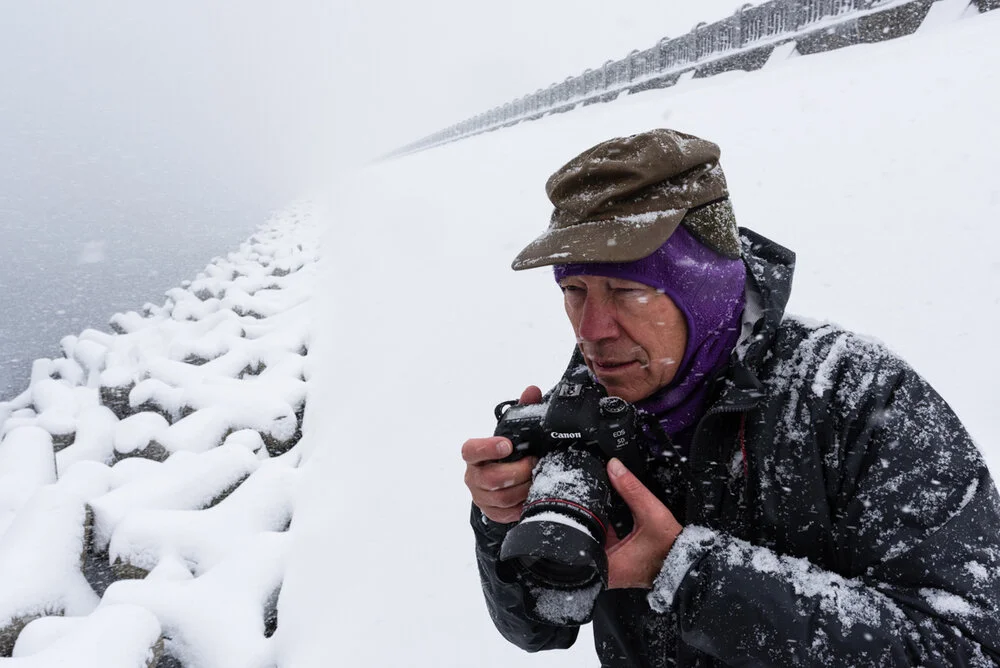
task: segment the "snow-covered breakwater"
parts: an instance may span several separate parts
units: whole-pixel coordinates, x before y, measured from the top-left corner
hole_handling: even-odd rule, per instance
[[[319,230],[309,207],[299,206],[273,218],[235,252],[214,260],[196,279],[168,292],[165,304],[112,317],[113,335],[91,330],[62,339],[63,358],[36,360],[29,389],[0,407],[0,654],[10,666],[179,666],[244,667],[272,664],[277,612],[300,462],[299,440],[309,378],[310,302],[315,276]]]

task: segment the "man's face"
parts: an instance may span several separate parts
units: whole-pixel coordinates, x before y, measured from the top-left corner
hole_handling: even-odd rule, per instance
[[[687,339],[687,329],[684,316],[671,299],[663,293],[641,283],[617,278],[581,275],[567,277],[560,281],[564,296],[565,307],[587,366],[611,395],[633,402],[647,397],[671,382],[683,357]]]

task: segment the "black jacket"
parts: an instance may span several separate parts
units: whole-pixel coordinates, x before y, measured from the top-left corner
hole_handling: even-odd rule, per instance
[[[651,590],[616,590],[601,592],[593,615],[595,645],[603,666],[911,666],[1000,666],[1000,502],[992,479],[969,435],[944,400],[904,362],[875,342],[827,324],[811,323],[783,316],[791,285],[794,254],[754,233],[743,230],[744,255],[750,274],[747,311],[760,311],[747,349],[738,349],[693,437],[689,456],[658,459],[655,474],[666,491],[663,499],[684,527]],[[478,562],[488,608],[501,634],[527,651],[568,647],[575,641],[578,629],[539,623],[532,600],[496,557],[507,526],[491,523],[473,506]]]

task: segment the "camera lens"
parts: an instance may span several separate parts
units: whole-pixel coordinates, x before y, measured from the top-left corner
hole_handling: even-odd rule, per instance
[[[501,560],[516,563],[524,576],[537,584],[563,590],[579,589],[607,580],[607,558],[604,550],[610,505],[610,486],[602,459],[585,449],[570,448],[545,455],[539,462],[520,523],[509,531],[501,547]]]

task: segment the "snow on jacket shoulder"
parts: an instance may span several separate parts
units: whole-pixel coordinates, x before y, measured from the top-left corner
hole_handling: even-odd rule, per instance
[[[884,347],[829,325],[813,326],[786,319],[760,375],[766,397],[746,417],[744,437],[748,463],[739,510],[699,518],[679,537],[648,599],[651,607],[662,614],[674,609],[679,619],[681,641],[724,664],[929,666],[1000,665],[1000,508],[996,488],[975,446],[953,412],[927,383]]]
[[[603,666],[737,665],[1000,666],[1000,501],[993,481],[969,435],[943,399],[905,363],[880,344],[828,324],[816,324],[782,315],[791,286],[792,254],[750,231],[744,231],[744,249],[759,317],[748,349],[734,362],[715,399],[698,426],[687,461],[664,460],[655,475],[674,486],[664,501],[686,527],[672,548],[651,591],[615,590],[600,594],[594,616],[595,644]],[[528,651],[567,647],[575,641],[577,629],[540,623],[521,585],[496,559],[506,527],[490,523],[473,507],[479,565],[488,607],[503,636]]]

